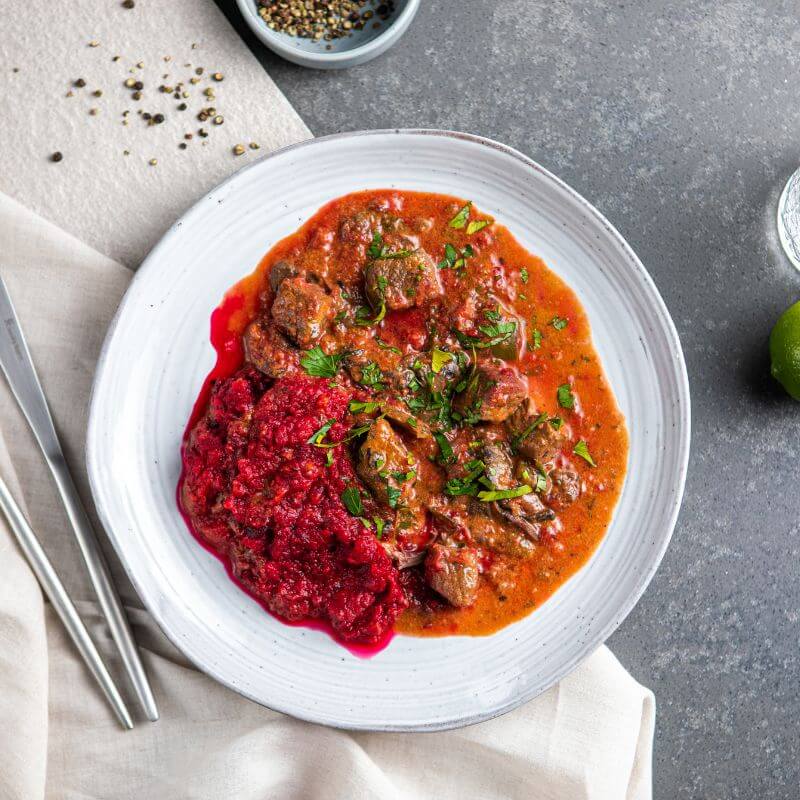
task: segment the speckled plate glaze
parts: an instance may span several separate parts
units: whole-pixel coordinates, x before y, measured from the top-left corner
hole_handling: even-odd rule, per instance
[[[473,136],[441,131],[378,131],[330,136],[286,148],[240,171],[206,196],[173,225],[139,270],[116,315],[100,358],[92,399],[87,444],[88,471],[100,518],[143,601],[169,638],[202,670],[243,695],[272,708],[314,722],[353,729],[411,731],[448,729],[492,718],[530,700],[565,676],[612,633],[633,607],[654,574],[670,538],[681,501],[689,452],[690,404],[686,372],[678,337],[664,304],[642,264],[616,230],[596,209],[552,174],[510,147]],[[175,505],[181,436],[194,399],[215,358],[208,340],[210,314],[227,289],[255,267],[262,255],[327,201],[354,190],[388,187],[450,193],[468,198],[508,227],[524,246],[540,256],[574,288],[589,315],[597,348],[631,431],[628,478],[611,528],[590,562],[529,617],[489,637],[422,639],[400,636],[371,660],[358,659],[321,632],[280,624],[230,581],[221,563],[201,547],[188,532]]]

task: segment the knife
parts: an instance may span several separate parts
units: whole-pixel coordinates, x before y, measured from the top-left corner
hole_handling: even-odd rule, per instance
[[[155,722],[158,718],[157,706],[134,639],[97,538],[69,471],[37,373],[5,283],[0,276],[0,367],[40,447],[57,487],[102,611],[105,617],[124,666],[139,701],[148,719]]]

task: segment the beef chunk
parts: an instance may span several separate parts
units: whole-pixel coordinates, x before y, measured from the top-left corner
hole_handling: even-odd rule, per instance
[[[552,485],[548,498],[549,502],[557,508],[563,508],[571,504],[577,500],[581,492],[581,485],[580,476],[575,471],[567,469],[555,469],[550,474]]]
[[[366,292],[371,305],[377,309],[384,303],[389,310],[403,309],[423,304],[429,300],[441,295],[442,291],[437,272],[436,264],[428,253],[419,248],[403,258],[381,258],[369,262],[364,270]]]
[[[301,347],[305,348],[310,347],[322,336],[328,320],[332,315],[333,301],[321,287],[307,282],[301,277],[285,278],[280,284],[271,312],[277,326]]]
[[[277,291],[278,288],[283,281],[288,278],[292,278],[298,275],[298,269],[292,264],[285,260],[278,260],[271,268],[269,274],[269,282],[273,291]]]
[[[544,466],[550,465],[564,445],[564,435],[560,430],[556,430],[547,419],[542,420],[528,399],[508,419],[505,424],[513,446],[516,452],[537,464]]]
[[[455,400],[454,407],[464,418],[490,422],[502,422],[508,418],[527,396],[527,386],[516,370],[498,358],[489,358],[479,362],[474,374],[470,379],[466,388]]]
[[[429,549],[425,564],[425,577],[431,587],[456,607],[464,607],[472,605],[477,597],[480,578],[478,567],[478,555],[475,549],[467,547],[457,547],[435,544]]]
[[[380,231],[380,215],[373,211],[358,212],[342,221],[340,228],[340,236],[343,241],[352,244],[369,244],[373,237],[375,231]]]
[[[391,378],[393,390],[401,394],[407,394],[412,386],[417,386],[431,392],[446,392],[455,384],[462,373],[464,368],[469,365],[470,360],[469,355],[458,349],[450,353],[452,357],[442,363],[438,373],[434,373],[432,367],[432,358],[430,353],[413,353],[403,357],[397,369],[392,374]]]
[[[247,362],[252,364],[262,372],[273,378],[280,378],[300,372],[299,359],[299,351],[273,326],[269,320],[262,317],[257,319],[249,325],[244,334],[243,340]]]
[[[384,419],[377,419],[373,424],[364,442],[360,448],[357,469],[359,475],[379,502],[392,508],[396,508],[401,505],[414,506],[413,478],[400,480],[413,468],[409,465],[410,454],[401,438]]]

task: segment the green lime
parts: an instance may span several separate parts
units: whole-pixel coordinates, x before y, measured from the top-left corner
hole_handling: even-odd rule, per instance
[[[796,399],[800,400],[800,300],[783,312],[771,332],[770,339],[771,373],[783,386],[790,395]]]

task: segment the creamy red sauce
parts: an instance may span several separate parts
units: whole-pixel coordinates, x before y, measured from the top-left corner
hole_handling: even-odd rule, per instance
[[[524,250],[507,230],[456,198],[410,192],[378,191],[353,194],[328,204],[295,233],[274,246],[254,272],[232,289],[212,316],[211,339],[219,357],[195,404],[185,435],[179,502],[191,531],[226,563],[233,578],[271,613],[288,622],[322,627],[345,645],[367,653],[386,645],[395,630],[416,635],[487,634],[531,612],[586,561],[606,531],[622,486],[627,458],[627,432],[591,343],[588,321],[573,292],[537,258]],[[396,376],[411,367],[424,382],[438,379],[420,363],[436,354],[460,371],[444,389],[446,414],[427,388],[396,388]],[[378,299],[369,279],[382,265],[390,277],[419,254],[429,256],[416,289],[405,296],[384,278]],[[314,378],[302,364],[312,350],[335,357],[335,375]],[[452,226],[453,218],[466,207],[469,220],[492,222],[477,230]],[[402,470],[383,468],[384,445],[402,452]],[[480,496],[510,487],[525,497],[482,502]],[[452,491],[476,463],[483,465],[463,496]],[[316,324],[297,330],[286,309]],[[547,440],[546,463],[539,463],[536,436]],[[493,458],[513,469],[502,484]],[[343,501],[349,491],[358,497],[358,510]],[[454,454],[443,460],[442,436]],[[379,451],[377,474],[368,459]],[[481,389],[480,369],[492,377]],[[571,492],[558,491],[565,475]]]

